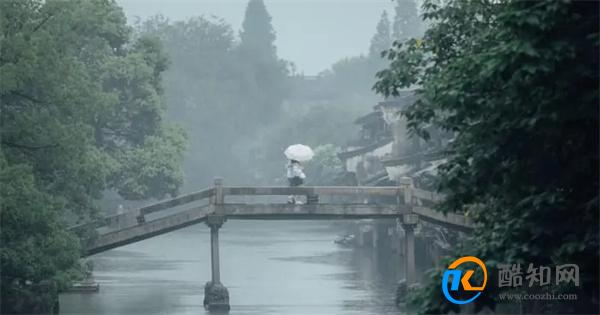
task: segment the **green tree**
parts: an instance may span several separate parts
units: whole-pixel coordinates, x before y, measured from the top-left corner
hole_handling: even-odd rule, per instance
[[[393,28],[392,39],[402,41],[412,38],[416,38],[422,36],[423,30],[422,21],[419,15],[415,1],[416,0],[396,0],[395,15],[393,23]]]
[[[315,157],[305,164],[305,172],[308,176],[306,182],[307,185],[319,185],[324,186],[337,184],[336,179],[339,179],[344,172],[342,161],[337,157],[338,149],[334,144],[323,144],[314,148]]]
[[[283,100],[289,91],[287,80],[288,70],[288,62],[278,59],[274,42],[276,37],[271,22],[271,18],[262,0],[249,0],[240,34],[240,42],[237,49],[239,54],[239,66],[243,68],[244,90],[247,94],[241,108],[246,118],[241,124],[253,128],[271,120],[280,114],[281,106]]]
[[[60,285],[65,285],[76,265],[79,257],[79,248],[77,239],[65,230],[61,219],[62,207],[66,206],[62,200],[42,191],[37,187],[31,166],[24,163],[16,163],[9,165],[4,155],[0,152],[0,183],[2,183],[0,191],[2,228],[0,257],[2,270],[2,297],[1,310],[3,314],[24,313],[37,313],[53,306],[56,296],[44,302],[44,294],[37,293],[26,281],[31,281],[35,283],[49,279],[57,280]]]
[[[598,3],[574,1],[550,2],[482,2],[448,1],[441,5],[435,1],[425,1],[424,16],[432,22],[423,39],[399,43],[387,53],[392,62],[389,68],[379,73],[375,89],[385,95],[396,95],[401,88],[418,85],[421,98],[404,112],[413,131],[428,139],[426,128],[431,125],[456,134],[447,151],[448,162],[440,169],[440,189],[449,195],[441,207],[443,211],[464,211],[479,224],[456,254],[479,256],[495,269],[496,263],[518,263],[550,266],[571,263],[579,265],[582,283],[577,304],[549,302],[544,305],[552,312],[598,313],[598,263],[599,256],[598,221],[598,101]],[[440,275],[437,271],[431,284],[422,292],[421,311],[429,313],[459,311],[458,307],[445,301],[439,291]],[[484,297],[477,300],[477,310],[484,306],[494,307],[495,287],[491,284]],[[526,305],[526,312],[540,313],[539,305]],[[554,286],[552,292],[566,289]]]
[[[133,41],[122,10],[111,0],[82,1],[0,1],[0,165],[2,200],[0,211],[2,225],[1,234],[2,300],[14,303],[2,303],[2,313],[34,312],[27,299],[33,292],[29,282],[37,283],[43,280],[58,280],[64,286],[67,274],[79,257],[77,240],[66,231],[67,224],[77,217],[85,219],[98,213],[97,202],[107,190],[115,190],[127,199],[141,199],[175,194],[182,181],[181,163],[185,142],[182,131],[163,122],[165,107],[162,97],[161,76],[167,64],[162,48],[153,40],[142,38]]]
[[[240,33],[240,50],[252,58],[258,60],[264,60],[269,62],[277,58],[276,49],[274,42],[276,38],[275,32],[271,24],[272,18],[268,12],[262,0],[249,0],[246,10]]]
[[[390,32],[390,22],[388,18],[387,11],[384,10],[378,23],[377,28],[376,34],[372,37],[369,52],[369,57],[379,59],[382,52],[391,48],[392,46],[392,40]]]
[[[370,105],[377,100],[375,93],[369,87],[375,83],[375,73],[382,68],[382,64],[385,60],[381,58],[371,58],[361,55],[359,56],[344,58],[332,64],[331,69],[321,73],[319,79],[322,83],[324,90],[343,101],[345,99],[354,99],[354,102],[363,102],[364,109],[368,110]]]

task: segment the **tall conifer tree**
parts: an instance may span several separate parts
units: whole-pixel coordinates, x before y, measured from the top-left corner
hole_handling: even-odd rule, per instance
[[[276,49],[274,43],[276,36],[271,23],[272,19],[267,10],[262,0],[250,0],[246,9],[245,16],[240,34],[240,50],[254,58],[265,59],[276,59]]]
[[[379,22],[377,26],[377,30],[376,34],[372,37],[371,42],[369,53],[370,57],[379,58],[382,51],[386,50],[390,48],[392,43],[390,31],[390,22],[388,16],[387,11],[384,10],[382,14]]]
[[[240,43],[238,48],[240,55],[241,67],[245,68],[244,75],[246,80],[244,88],[248,94],[246,101],[242,108],[243,113],[240,126],[248,126],[253,128],[270,120],[277,117],[280,112],[281,104],[287,93],[286,79],[287,75],[287,66],[286,62],[278,58],[274,42],[276,38],[275,32],[271,23],[271,18],[262,0],[250,0],[246,9],[245,16],[240,33]]]
[[[411,38],[420,37],[423,31],[422,22],[417,9],[417,6],[414,0],[396,0],[395,15],[393,26],[393,39],[403,41]]]

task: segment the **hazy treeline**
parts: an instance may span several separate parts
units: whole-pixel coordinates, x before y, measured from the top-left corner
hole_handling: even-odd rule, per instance
[[[280,116],[282,102],[288,90],[288,68],[285,62],[277,58],[273,44],[274,37],[266,11],[263,6],[261,20],[247,21],[244,25],[248,28],[241,42],[237,42],[230,26],[221,21],[197,17],[186,21],[172,22],[158,16],[140,24],[138,28],[142,35],[150,35],[160,40],[170,57],[170,66],[165,78],[166,100],[170,104],[168,114],[170,119],[182,125],[188,134],[190,145],[185,164],[187,184],[193,189],[199,189],[209,184],[214,176],[224,176],[230,181],[238,181],[248,176],[246,152],[242,152],[244,144],[252,140],[257,128],[274,123]]]
[[[239,35],[223,20],[201,16],[182,21],[172,21],[160,16],[137,22],[136,29],[140,35],[157,37],[169,55],[170,64],[165,76],[165,92],[169,119],[182,125],[188,134],[190,146],[185,163],[186,190],[195,190],[209,185],[215,176],[224,176],[229,183],[282,184],[284,157],[282,153],[286,146],[295,143],[304,143],[315,147],[330,143],[329,152],[356,136],[353,119],[371,110],[378,98],[371,89],[375,81],[375,73],[384,68],[387,63],[379,53],[390,47],[393,40],[406,38],[422,31],[414,1],[399,1],[393,23],[384,12],[372,40],[370,52],[366,55],[345,57],[317,76],[306,77],[296,72],[293,63],[279,58],[274,44],[276,33],[271,24],[271,18],[263,2],[254,0],[249,2]],[[313,173],[313,179],[321,175]]]

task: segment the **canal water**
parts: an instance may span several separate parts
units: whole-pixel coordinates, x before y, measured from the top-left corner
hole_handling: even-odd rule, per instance
[[[339,233],[342,222],[332,221],[239,221],[231,220],[220,229],[221,281],[229,290],[232,315],[241,314],[399,314],[394,304],[395,286],[402,269],[396,256],[369,250],[354,250],[336,245],[333,241]],[[61,314],[194,314],[208,314],[203,307],[203,286],[210,278],[210,259],[209,228],[202,224],[194,226],[99,254],[92,257],[95,265],[94,276],[100,286],[99,293],[77,293],[61,294]]]

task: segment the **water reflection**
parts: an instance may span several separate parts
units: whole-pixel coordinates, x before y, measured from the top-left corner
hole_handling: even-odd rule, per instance
[[[339,247],[332,242],[338,232],[339,223],[327,221],[228,221],[221,230],[221,279],[230,291],[232,314],[399,314],[393,303],[395,284],[400,277],[399,259],[395,255],[381,254],[371,250],[355,251]],[[210,279],[210,259],[208,228],[202,224],[191,227],[94,256],[96,280],[101,284],[100,292],[92,294],[65,294],[61,296],[61,314],[205,314],[202,304],[204,283]]]

